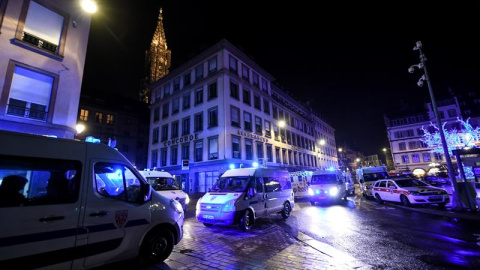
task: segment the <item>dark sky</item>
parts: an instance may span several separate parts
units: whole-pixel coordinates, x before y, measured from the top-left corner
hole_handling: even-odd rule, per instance
[[[428,58],[427,66],[436,97],[446,97],[449,87],[454,91],[480,89],[480,2],[471,0],[439,1],[408,0],[374,1],[223,1],[209,0],[205,1],[181,0],[160,1],[148,0],[98,0],[99,10],[92,19],[83,85],[83,89],[109,91],[136,98],[144,68],[144,51],[148,49],[155,29],[160,6],[162,6],[167,43],[172,52],[172,61],[175,65],[224,38],[243,50],[277,79],[279,83],[303,101],[309,100],[318,111],[323,114],[336,130],[337,147],[342,147],[345,143],[367,154],[377,154],[382,157],[382,148],[388,145],[383,114],[397,111],[402,103],[421,104],[429,99],[427,86],[420,88],[416,84],[422,73],[417,71],[413,74],[406,72],[410,66],[419,62],[418,51],[412,50],[417,40],[422,40],[424,52]]]

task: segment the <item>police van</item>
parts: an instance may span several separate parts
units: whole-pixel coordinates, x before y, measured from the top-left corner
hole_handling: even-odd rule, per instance
[[[315,205],[316,202],[329,201],[340,202],[342,199],[347,200],[348,193],[345,184],[344,177],[340,171],[336,170],[316,170],[312,175],[308,192],[311,205]]]
[[[150,170],[146,169],[138,172],[144,177],[154,190],[163,196],[172,199],[179,201],[183,208],[184,212],[186,212],[190,201],[188,194],[183,191],[181,187],[181,184],[178,179],[174,178],[170,173],[163,171]]]
[[[286,170],[266,168],[242,168],[228,170],[220,177],[211,190],[198,200],[196,208],[196,216],[198,221],[206,226],[219,225],[228,225],[239,224],[242,231],[250,231],[256,219],[266,217],[271,214],[281,214],[284,219],[288,218],[294,206],[294,196],[290,179],[289,174]]]
[[[164,261],[183,237],[184,214],[181,205],[175,200],[171,200],[152,191],[150,186],[126,158],[117,150],[106,145],[4,131],[0,131],[0,215],[2,219],[0,223],[0,269],[87,269],[121,260],[139,258],[150,264]]]

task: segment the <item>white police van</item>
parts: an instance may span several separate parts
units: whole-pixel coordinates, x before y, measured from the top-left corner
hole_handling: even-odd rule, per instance
[[[120,152],[106,145],[4,131],[0,131],[0,215],[2,219],[0,223],[0,269],[87,269],[117,261],[139,257],[148,263],[160,262],[167,258],[183,236],[184,213],[180,204],[154,192],[132,165]]]
[[[149,170],[145,170],[139,171],[140,173],[147,181],[152,187],[152,188],[160,194],[170,199],[173,199],[179,201],[183,208],[185,213],[187,211],[188,205],[190,201],[188,194],[184,192],[181,188],[181,183],[169,173],[164,171]]]
[[[348,195],[343,176],[341,172],[333,169],[334,170],[318,170],[314,172],[311,179],[309,188],[308,192],[311,205],[315,205],[316,202],[331,201],[340,202],[343,198],[346,202]]]
[[[228,225],[239,224],[242,231],[250,231],[256,219],[270,215],[280,213],[283,218],[288,218],[294,206],[294,196],[290,179],[289,173],[285,170],[266,168],[241,168],[228,170],[220,177],[211,190],[198,200],[196,208],[196,214],[197,220],[206,226],[217,225]]]

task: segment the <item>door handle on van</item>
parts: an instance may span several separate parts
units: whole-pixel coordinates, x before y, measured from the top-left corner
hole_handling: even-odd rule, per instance
[[[47,217],[41,218],[40,217],[39,222],[43,222],[56,221],[65,219],[65,216],[49,216],[51,217]]]
[[[97,211],[99,212],[92,213],[88,216],[95,217],[101,217],[105,216],[109,214],[109,212],[105,211]]]

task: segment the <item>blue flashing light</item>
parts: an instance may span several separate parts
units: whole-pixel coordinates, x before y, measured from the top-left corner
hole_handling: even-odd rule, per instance
[[[259,164],[257,162],[253,162],[252,166],[255,168],[257,168]]]
[[[328,190],[324,190],[324,193],[327,194],[328,192]]]
[[[92,136],[89,136],[85,138],[85,141],[91,143],[100,143],[100,139],[98,139]]]
[[[235,165],[234,164],[230,164],[229,167],[231,169],[235,169]]]
[[[319,195],[320,194],[320,190],[315,190],[315,194]]]
[[[335,168],[332,166],[327,169],[329,171],[335,171]]]

